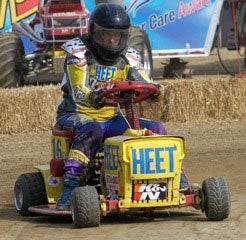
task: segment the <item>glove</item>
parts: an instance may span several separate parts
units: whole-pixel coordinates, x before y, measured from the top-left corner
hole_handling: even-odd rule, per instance
[[[153,102],[157,102],[161,100],[164,96],[164,86],[160,84],[155,83],[152,85],[156,86],[157,90],[156,93],[152,94],[152,97],[151,95],[150,100],[155,101]]]
[[[93,90],[90,92],[89,99],[90,104],[93,108],[98,109],[99,109],[105,106],[105,100],[101,95],[103,91],[103,89],[99,89],[97,90]]]

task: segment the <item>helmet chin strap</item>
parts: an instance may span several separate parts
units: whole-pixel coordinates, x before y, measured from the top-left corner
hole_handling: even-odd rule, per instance
[[[97,47],[92,45],[89,49],[92,53],[94,57],[99,63],[103,65],[107,65],[110,66],[115,65],[119,62],[120,62],[122,58],[120,54],[114,57],[110,57],[114,55],[112,54],[114,53],[110,54],[109,53],[104,55]]]
[[[109,66],[116,65],[121,59],[119,56],[118,58],[114,60],[110,60],[109,58],[109,60],[102,58],[98,57],[98,54],[94,54],[94,53],[93,51],[93,55],[95,58],[100,64]]]

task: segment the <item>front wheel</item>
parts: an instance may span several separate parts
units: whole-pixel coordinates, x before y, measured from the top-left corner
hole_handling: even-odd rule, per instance
[[[43,178],[41,173],[40,172],[36,172],[34,173],[29,173],[20,175],[15,184],[14,189],[14,202],[16,210],[18,211],[20,215],[25,216],[31,215],[31,213],[27,209],[31,206],[39,205],[43,205],[47,204],[47,198],[45,186]]]
[[[75,227],[79,228],[92,227],[98,227],[100,224],[100,212],[99,199],[97,191],[95,187],[91,186],[84,186],[82,187],[78,187],[74,189],[71,195],[71,209],[73,222],[75,226]]]
[[[208,220],[216,221],[220,221],[225,219],[228,218],[230,211],[230,196],[228,187],[227,183],[225,179],[221,177],[216,177],[218,178],[212,177],[214,178],[209,178],[203,181],[202,188],[203,201],[202,205],[202,209],[205,213],[206,216]]]

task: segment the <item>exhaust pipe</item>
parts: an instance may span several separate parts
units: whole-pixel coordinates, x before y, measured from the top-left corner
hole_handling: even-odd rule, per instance
[[[26,21],[22,20],[21,19],[20,23],[22,27],[26,30],[28,31],[26,32],[28,32],[37,39],[43,43],[45,41],[43,39],[36,35],[34,31]]]
[[[41,44],[44,43],[44,40],[39,38],[39,37],[36,36],[34,32],[29,25],[28,28],[26,23],[22,24],[24,22],[22,21],[19,22],[17,22],[13,23],[13,27],[12,28],[13,30],[18,32],[26,36],[32,40],[36,42],[41,43]],[[31,32],[30,30],[31,28]]]
[[[37,58],[49,56],[49,53],[47,52],[43,52],[45,53],[35,53],[27,54],[25,57],[25,59],[29,61],[34,59]]]

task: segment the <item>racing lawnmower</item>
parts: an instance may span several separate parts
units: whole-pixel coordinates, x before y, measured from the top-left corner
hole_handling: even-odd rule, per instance
[[[134,81],[110,82],[108,89],[102,94],[106,101],[106,105],[111,106],[117,105],[125,111],[124,116],[129,125],[129,129],[121,136],[107,138],[104,142],[104,147],[99,151],[94,160],[88,164],[86,172],[81,180],[81,185],[73,190],[71,196],[71,211],[58,211],[54,208],[62,190],[62,180],[64,159],[66,159],[72,140],[73,132],[68,129],[54,128],[52,135],[52,159],[49,165],[36,166],[37,172],[23,174],[17,179],[14,189],[14,198],[15,206],[20,215],[27,216],[35,213],[53,215],[71,215],[76,228],[100,226],[101,216],[109,215],[114,212],[128,212],[133,211],[150,213],[156,210],[164,210],[171,207],[182,207],[191,206],[204,212],[208,220],[218,221],[226,219],[230,212],[230,195],[226,180],[221,177],[214,177],[204,180],[201,187],[190,184],[182,169],[182,163],[185,153],[185,146],[183,137],[167,135],[155,135],[149,129],[140,129],[136,103],[146,100],[157,90],[155,85]],[[182,184],[183,176],[187,184]]]

